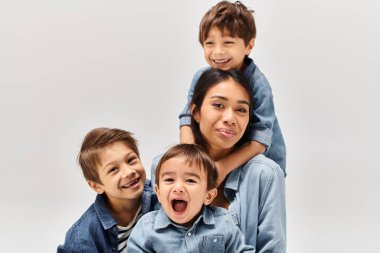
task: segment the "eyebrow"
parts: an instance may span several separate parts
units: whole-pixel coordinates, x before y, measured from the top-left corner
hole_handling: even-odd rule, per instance
[[[196,178],[200,179],[200,176],[197,174],[196,173],[192,173],[188,172],[189,173],[185,173],[185,175],[192,176],[196,177]]]
[[[220,99],[226,101],[230,100],[229,99],[223,96],[217,95],[215,95],[210,98],[215,98]],[[248,101],[246,100],[238,100],[237,103],[241,104],[245,104],[249,106],[250,105]]]
[[[130,151],[122,158],[130,157],[130,156],[135,154],[135,152],[131,150],[132,151]],[[114,161],[112,161],[110,162],[105,165],[104,164],[103,170],[105,170],[108,166],[113,164],[114,163],[116,162]]]
[[[195,173],[188,172],[184,174],[187,176],[193,176],[199,179],[200,181],[200,177],[199,175]],[[170,176],[176,173],[174,172],[165,172],[161,174],[160,177],[163,177],[167,175]]]

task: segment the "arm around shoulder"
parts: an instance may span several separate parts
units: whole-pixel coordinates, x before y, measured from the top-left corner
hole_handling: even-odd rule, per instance
[[[180,129],[180,143],[191,144],[195,144],[193,134],[190,126],[186,125],[182,125]]]
[[[192,80],[191,85],[188,91],[187,100],[187,102],[183,110],[182,111],[179,115],[180,123],[180,127],[181,127],[185,125],[190,125],[191,120],[190,105],[191,100],[193,95],[196,84],[197,84],[200,77],[203,73],[208,67],[206,68],[202,68],[197,71],[194,75]]]

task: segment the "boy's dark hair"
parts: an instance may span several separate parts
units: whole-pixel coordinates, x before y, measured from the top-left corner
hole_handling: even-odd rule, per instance
[[[133,134],[127,131],[119,129],[113,128],[97,128],[90,131],[85,137],[82,144],[80,151],[78,155],[78,162],[82,170],[84,176],[86,180],[89,180],[97,183],[101,183],[98,172],[98,167],[101,163],[100,155],[104,148],[108,146],[117,142],[122,142],[126,145],[139,156],[139,152],[137,146],[137,142],[132,136]]]
[[[249,97],[250,106],[249,104],[250,112],[253,105],[253,97],[252,92],[247,81],[244,77],[242,73],[234,69],[226,71],[218,69],[208,69],[201,75],[194,89],[194,92],[189,106],[194,106],[191,112],[191,127],[194,138],[196,144],[200,145],[204,150],[208,151],[209,147],[208,143],[204,138],[200,130],[199,123],[194,119],[194,115],[200,112],[205,96],[209,89],[222,82],[226,80],[231,79],[242,88],[246,91]],[[242,137],[235,145],[235,147],[238,147],[245,143],[249,140],[249,136],[251,126],[251,122],[254,121],[253,117],[254,116],[250,115],[248,125]]]
[[[155,172],[156,178],[156,183],[159,187],[159,175],[163,164],[170,159],[175,158],[183,158],[186,164],[190,166],[195,163],[195,165],[206,172],[207,180],[207,190],[215,188],[218,174],[217,173],[217,169],[215,163],[203,149],[201,146],[193,144],[179,144],[173,147],[172,147],[163,155],[158,164]]]
[[[199,41],[203,47],[203,42],[207,39],[210,28],[217,27],[224,35],[227,31],[229,36],[236,37],[243,39],[246,46],[252,39],[256,38],[256,28],[254,19],[253,14],[254,11],[249,9],[239,1],[233,3],[226,1],[221,1],[210,9],[203,17],[200,24],[199,31]]]

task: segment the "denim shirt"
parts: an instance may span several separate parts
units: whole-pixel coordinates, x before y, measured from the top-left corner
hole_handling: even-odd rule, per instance
[[[196,220],[191,228],[186,228],[171,221],[162,208],[157,211],[151,212],[143,216],[137,223],[128,240],[127,249],[127,253],[152,252],[177,252],[198,253],[203,252],[224,253],[255,252],[255,247],[244,244],[244,239],[243,235],[237,226],[235,226],[233,221],[225,209],[218,207],[214,207],[204,206],[202,212]]]
[[[66,234],[64,245],[58,246],[57,252],[60,253],[72,252],[89,253],[97,252],[114,253],[118,251],[118,232],[117,223],[108,209],[105,201],[102,195],[97,195],[96,200],[73,226],[69,230]],[[144,186],[144,190],[142,196],[141,207],[143,215],[144,214],[159,207],[157,204],[158,202],[156,196],[153,192],[149,179],[147,179]]]
[[[250,160],[246,163],[233,171],[227,176],[224,187],[224,193],[229,203],[228,212],[232,217],[234,222],[240,229],[245,237],[245,243],[255,247],[257,253],[266,252],[278,253],[286,252],[286,220],[285,197],[285,182],[284,174],[280,167],[276,163],[262,155],[258,155]],[[152,183],[155,179],[155,171],[160,155],[153,160],[152,167]]]
[[[272,91],[269,83],[265,76],[255,64],[251,58],[247,57],[244,59],[246,67],[247,66],[243,72],[244,77],[249,81],[249,86],[251,87],[253,96],[253,104],[250,117],[252,122],[250,126],[251,132],[251,140],[257,141],[266,147],[265,156],[275,161],[282,169],[286,175],[285,166],[286,168],[286,149],[284,140],[282,134],[275,112]],[[196,84],[204,71],[211,67],[206,67],[197,71],[193,78],[190,88],[188,92],[187,103],[185,107],[179,116],[180,120],[180,126],[191,124],[191,116],[189,108]]]

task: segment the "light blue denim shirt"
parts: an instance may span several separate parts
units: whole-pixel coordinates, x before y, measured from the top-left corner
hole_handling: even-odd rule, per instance
[[[245,244],[243,235],[237,226],[235,226],[233,221],[224,208],[204,206],[202,212],[196,220],[191,228],[186,228],[171,221],[162,208],[157,211],[151,212],[143,216],[137,223],[128,240],[127,249],[127,253],[154,252],[169,252],[198,253],[202,252],[209,253],[224,253],[255,252],[255,247]]]
[[[253,95],[253,104],[251,112],[252,125],[250,127],[252,130],[251,139],[263,144],[266,148],[264,155],[273,160],[281,166],[286,176],[286,149],[283,137],[275,112],[272,91],[269,83],[265,76],[250,58],[246,57],[245,60],[246,67],[243,73],[245,77],[249,82],[249,86],[251,87]],[[200,77],[204,71],[211,67],[206,67],[197,71],[193,78],[190,88],[188,92],[187,103],[185,107],[179,116],[180,122],[180,126],[191,124],[191,115],[189,110],[190,104],[194,91],[196,85]]]
[[[285,197],[285,181],[284,174],[280,167],[276,163],[262,155],[258,155],[240,167],[231,172],[227,177],[224,188],[224,193],[230,204],[228,208],[228,212],[232,217],[234,222],[240,229],[244,235],[246,244],[254,246],[257,253],[266,252],[279,253],[286,252],[286,220]],[[152,167],[152,183],[155,183],[155,171],[160,155],[153,160]]]
[[[118,252],[118,232],[117,223],[108,209],[105,201],[102,195],[97,195],[96,200],[73,226],[69,230],[66,234],[64,245],[59,245],[57,251],[59,253],[92,253],[97,252],[110,253],[114,253]],[[148,178],[145,183],[141,204],[142,212],[144,214],[152,210],[157,210],[160,206],[154,193]]]

